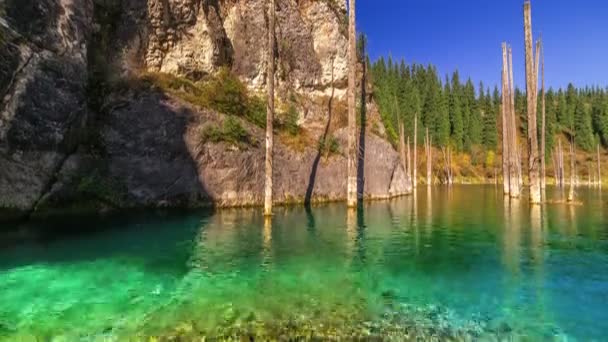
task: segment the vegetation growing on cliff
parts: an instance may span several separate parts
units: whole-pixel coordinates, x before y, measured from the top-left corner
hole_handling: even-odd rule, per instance
[[[230,116],[219,126],[212,125],[204,126],[200,129],[200,138],[202,143],[209,142],[215,143],[224,142],[230,145],[243,148],[255,143],[252,137],[236,118]]]
[[[198,82],[194,82],[187,79],[169,74],[161,73],[148,73],[142,76],[142,80],[146,83],[176,97],[194,105],[215,110],[221,113],[243,117],[257,126],[264,128],[266,124],[265,102],[258,96],[249,94],[245,85],[234,75],[227,68],[222,68],[216,75],[208,77]]]

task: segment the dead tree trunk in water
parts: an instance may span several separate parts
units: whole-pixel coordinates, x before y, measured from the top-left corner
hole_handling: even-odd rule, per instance
[[[510,106],[509,91],[507,49],[507,44],[502,42],[502,56],[503,60],[502,75],[502,149],[503,187],[503,192],[505,196],[510,195],[510,180],[509,163],[510,159],[509,142],[509,118],[508,113]]]
[[[349,43],[348,47],[349,65],[348,90],[348,162],[347,169],[348,174],[347,185],[347,206],[351,208],[356,208],[358,199],[357,188],[356,142],[356,104],[355,100],[357,53],[356,52],[356,35],[355,20],[356,16],[355,7],[355,0],[349,0]]]
[[[432,142],[429,133],[428,126],[426,129],[426,145],[427,171],[427,185],[431,186],[432,182]]]
[[[406,174],[406,179],[409,175],[408,168],[406,154],[405,140],[404,133],[404,126],[400,121],[398,125],[399,135],[399,149],[400,157],[403,169],[405,174]]]
[[[570,145],[570,157],[571,161],[570,170],[571,168],[570,177],[570,185],[568,197],[568,202],[573,202],[574,200],[574,196],[575,176],[575,172],[576,174],[575,167],[574,146],[573,142],[571,140]]]
[[[407,146],[407,163],[408,165],[407,176],[411,184],[412,176],[412,171],[411,156],[410,143],[410,139],[408,135]]]
[[[509,77],[509,105],[508,115],[509,117],[509,140],[510,169],[509,173],[510,177],[510,197],[519,198],[521,194],[521,188],[523,181],[522,175],[521,160],[518,143],[517,134],[515,113],[514,94],[514,84],[512,56],[512,50],[510,46],[508,49]]]
[[[269,20],[268,25],[268,44],[267,67],[267,103],[266,138],[265,182],[265,189],[264,216],[272,216],[273,192],[273,137],[273,127],[275,106],[274,99],[275,62],[275,0],[270,0],[270,4],[268,16]]]
[[[448,179],[450,187],[453,183],[453,179],[452,167],[452,158],[451,156],[452,154],[450,145],[448,145]]]
[[[559,153],[558,162],[559,172],[560,180],[559,178],[560,186],[562,189],[565,185],[565,174],[564,163],[563,148],[561,140],[559,140]]]
[[[541,188],[544,189],[546,188],[546,104],[545,99],[546,95],[545,90],[545,72],[544,49],[544,44],[541,36],[541,48],[540,52],[542,61],[541,60],[542,87],[541,110],[542,117],[541,138],[540,156],[541,160]]]
[[[413,153],[414,153],[413,160],[413,181],[412,185],[414,189],[417,188],[417,136],[417,113],[415,114],[414,123],[414,132]]]
[[[537,109],[536,103],[537,85],[537,69],[535,59],[537,59],[534,50],[532,32],[531,5],[529,1],[524,2],[524,29],[525,33],[526,81],[527,103],[528,139],[528,146],[529,158],[528,173],[530,189],[530,203],[537,204],[541,202],[540,186],[539,161],[538,152],[537,119],[536,115]]]
[[[597,148],[597,176],[598,178],[597,183],[599,189],[600,187],[600,190],[602,186],[601,171],[601,167],[600,150],[600,146],[598,143]]]

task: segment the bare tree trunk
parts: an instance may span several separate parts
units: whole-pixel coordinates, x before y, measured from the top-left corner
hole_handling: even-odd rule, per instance
[[[450,144],[449,146],[448,144],[448,185],[452,186],[453,182],[452,165],[451,148]]]
[[[510,46],[508,49],[509,75],[509,108],[508,113],[510,124],[509,131],[510,147],[509,145],[510,165],[510,169],[509,173],[510,177],[510,195],[514,198],[519,198],[521,194],[522,177],[521,166],[521,159],[519,151],[519,147],[517,141],[517,135],[514,100],[514,84],[512,56],[512,50]]]
[[[571,160],[570,185],[568,197],[568,202],[573,202],[574,200],[574,196],[575,176],[576,171],[575,168],[574,147],[574,146],[573,142],[570,142],[570,158]]]
[[[429,133],[428,126],[426,129],[427,153],[427,184],[430,186],[432,182],[432,142],[430,138]]]
[[[537,204],[541,202],[540,185],[540,180],[539,167],[537,126],[536,109],[537,79],[535,57],[532,34],[531,9],[531,5],[529,1],[524,2],[524,28],[525,34],[526,78],[527,105],[528,137],[529,166],[528,173],[530,187],[530,203]]]
[[[413,151],[414,155],[413,158],[413,188],[417,188],[417,136],[417,113],[415,114],[414,125],[414,134]]]
[[[541,105],[542,117],[541,140],[540,154],[541,158],[541,186],[544,190],[546,187],[546,103],[545,96],[546,98],[545,85],[545,72],[544,49],[544,41],[541,46],[542,66],[542,94]]]
[[[557,171],[556,154],[556,149],[553,149],[552,152],[552,161],[554,173],[553,172],[554,183],[557,187],[558,182],[557,181]]]
[[[404,132],[404,126],[400,121],[398,125],[399,133],[399,151],[402,165],[404,172],[406,174],[406,178],[409,175],[407,162]]]
[[[602,185],[601,172],[601,165],[600,150],[600,146],[598,143],[597,148],[597,175],[598,179],[597,183],[599,188],[601,189]]]
[[[510,181],[509,164],[510,160],[509,143],[510,142],[509,135],[508,113],[510,106],[509,91],[508,70],[507,47],[507,43],[502,43],[502,56],[503,60],[502,73],[502,143],[502,157],[503,179],[503,192],[505,196],[510,195]]]
[[[268,44],[267,67],[267,103],[266,138],[265,182],[265,189],[264,216],[272,216],[273,192],[273,137],[273,127],[275,106],[274,99],[275,62],[275,0],[270,0],[270,6],[268,16],[269,20],[268,25]]]
[[[411,155],[410,144],[410,139],[408,136],[407,145],[407,163],[408,165],[407,176],[411,183],[412,173]]]
[[[347,203],[348,207],[353,208],[357,206],[357,176],[356,153],[356,104],[355,100],[357,53],[356,52],[356,32],[355,23],[356,17],[355,4],[355,0],[349,0],[349,44],[348,48],[349,64],[348,97],[348,156]]]
[[[565,172],[564,165],[563,148],[561,140],[559,140],[559,162],[560,186],[562,189],[565,185]]]

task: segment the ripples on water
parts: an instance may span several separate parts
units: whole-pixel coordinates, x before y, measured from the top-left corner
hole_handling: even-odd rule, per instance
[[[385,202],[367,203],[356,213],[339,204],[311,208],[278,208],[271,222],[265,222],[258,210],[231,210],[209,213],[134,215],[130,217],[75,219],[69,221],[1,228],[18,232],[3,233],[0,240],[0,339],[14,340],[23,336],[92,338],[102,336],[162,335],[178,329],[208,334],[257,322],[309,321],[313,329],[321,324],[341,326],[363,322],[374,328],[373,322],[404,316],[396,322],[439,325],[452,329],[478,329],[537,339],[570,337],[581,340],[602,340],[608,331],[608,230],[600,191],[579,190],[584,206],[549,205],[532,209],[524,200],[506,200],[495,187],[464,186],[452,190],[419,188],[416,196]],[[560,197],[559,192],[548,190],[548,198]]]

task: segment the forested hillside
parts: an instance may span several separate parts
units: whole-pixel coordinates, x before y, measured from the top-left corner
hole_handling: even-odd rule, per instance
[[[449,145],[457,151],[472,154],[479,154],[498,150],[500,136],[497,124],[500,120],[500,93],[497,87],[490,88],[481,82],[478,84],[469,78],[465,80],[457,71],[442,78],[434,65],[407,64],[404,60],[396,61],[390,57],[379,59],[369,65],[375,90],[374,94],[386,127],[388,137],[394,144],[397,140],[398,123],[401,119],[405,123],[406,135],[413,137],[414,117],[418,112],[418,144],[422,144],[424,137],[423,131],[428,127],[434,147],[442,148]],[[562,136],[568,138],[573,136],[578,150],[593,152],[599,142],[608,148],[608,89],[596,87],[577,88],[571,84],[565,89],[548,89],[546,93],[547,154],[550,158],[556,139]],[[519,129],[522,140],[526,132],[526,94],[518,88],[514,90],[516,112],[519,118]],[[539,99],[538,122],[541,123],[541,103]],[[476,163],[476,158],[472,158],[472,162]]]

